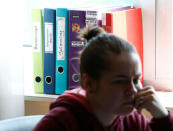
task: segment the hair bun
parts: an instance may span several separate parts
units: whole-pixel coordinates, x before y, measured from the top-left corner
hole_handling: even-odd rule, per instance
[[[80,40],[84,40],[88,41],[92,38],[102,33],[105,33],[104,29],[100,27],[91,25],[89,25],[87,26],[80,31],[79,34],[78,38],[82,39]]]

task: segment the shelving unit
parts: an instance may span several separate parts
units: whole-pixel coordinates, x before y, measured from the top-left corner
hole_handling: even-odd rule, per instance
[[[144,38],[144,45],[145,43],[144,52],[144,67],[146,72],[143,74],[145,74],[145,78],[154,78],[155,72],[155,64],[157,63],[154,63],[155,59],[155,53],[154,55],[155,50],[155,46],[154,44],[155,42],[153,38],[157,37],[156,36],[155,35],[155,16],[154,18],[155,13],[157,13],[155,9],[155,5],[154,5],[153,1],[149,2],[147,1],[143,1],[142,4],[140,5],[141,2],[137,2],[137,0],[136,1],[137,5],[135,6],[140,7],[144,10],[143,13],[143,24],[144,32],[143,30]],[[28,85],[31,83],[32,79],[29,78],[32,78],[32,67],[33,63],[32,62],[32,48],[25,48],[24,52],[27,59],[26,60],[25,67],[26,69],[24,73],[26,77],[25,85],[29,92],[25,93],[25,101],[30,102],[30,101],[35,102],[42,103],[46,102],[49,103],[55,100],[59,95],[53,95],[41,94],[37,94],[31,93],[33,92],[28,89],[31,87],[33,87],[33,85]],[[172,103],[173,97],[173,92],[157,92],[158,97],[163,105],[167,108],[172,110],[173,112],[173,101]],[[30,9],[33,4],[28,4],[30,5],[28,8],[28,15],[29,13]],[[28,35],[31,32],[29,26],[28,25],[29,31]],[[162,17],[158,17],[158,20],[162,19],[160,18]],[[148,67],[148,63],[150,64],[149,69]],[[148,32],[147,28],[151,30]],[[31,18],[28,17],[29,21]],[[159,38],[164,38],[162,37],[158,37]],[[161,8],[160,4],[159,7]],[[57,3],[57,1],[54,2]],[[42,5],[43,7],[45,6],[43,5]],[[162,26],[159,27],[162,28]],[[28,46],[31,47],[31,46],[32,45]],[[40,110],[40,108],[37,109]],[[52,5],[54,4],[53,2]],[[150,6],[147,5],[149,4]],[[153,16],[152,18],[150,17]],[[146,55],[149,54],[151,55]]]

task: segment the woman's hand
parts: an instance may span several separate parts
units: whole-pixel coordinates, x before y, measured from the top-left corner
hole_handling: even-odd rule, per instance
[[[144,108],[150,112],[154,118],[158,118],[165,117],[168,115],[168,112],[166,108],[162,106],[162,105],[159,101],[157,96],[156,95],[154,88],[150,86],[147,86],[143,88],[138,90],[138,93],[136,94],[135,103],[135,107],[140,113],[143,108]]]

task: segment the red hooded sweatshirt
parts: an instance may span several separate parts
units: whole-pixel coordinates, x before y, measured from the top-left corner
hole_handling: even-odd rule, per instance
[[[91,109],[87,101],[84,96],[77,94],[73,92],[67,91],[62,95],[57,98],[56,101],[52,102],[50,106],[50,110],[40,121],[36,126],[33,131],[173,131],[173,117],[170,112],[168,116],[164,118],[156,119],[153,118],[150,122],[141,114],[140,114],[136,111],[134,111],[131,115],[125,116],[120,116],[116,118],[110,127],[104,127],[93,114]]]

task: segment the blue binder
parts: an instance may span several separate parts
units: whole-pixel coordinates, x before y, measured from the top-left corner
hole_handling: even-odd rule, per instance
[[[55,90],[56,94],[62,94],[66,89],[67,91],[68,75],[68,67],[67,63],[68,53],[68,9],[64,8],[57,8],[56,11],[56,88]]]
[[[56,34],[56,10],[52,9],[44,8],[43,18],[44,26],[43,24],[44,30],[44,49],[44,93],[47,94],[55,94],[55,56]]]

